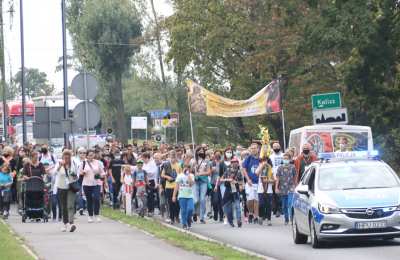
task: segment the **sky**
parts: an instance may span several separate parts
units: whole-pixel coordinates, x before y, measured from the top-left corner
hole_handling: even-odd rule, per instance
[[[61,12],[61,0],[23,0],[24,36],[24,44],[25,68],[36,68],[46,73],[49,83],[54,85],[57,91],[62,90],[63,79],[63,75],[62,71],[56,73],[55,70],[59,59],[62,55],[62,35]],[[3,0],[4,33],[5,35],[5,59],[7,80],[21,68],[20,41],[20,18],[19,14],[20,6],[20,0],[13,0],[14,4],[14,11],[12,20],[10,16],[8,0]],[[170,15],[173,9],[167,0],[154,0],[157,13],[164,15]],[[67,36],[67,55],[73,55],[73,47],[69,36]],[[68,83],[70,84],[73,78],[78,73],[72,70],[68,70]]]

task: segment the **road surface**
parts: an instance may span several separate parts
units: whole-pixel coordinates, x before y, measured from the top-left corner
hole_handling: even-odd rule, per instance
[[[53,260],[126,260],[138,259],[155,260],[184,260],[191,259],[198,260],[206,258],[173,246],[167,243],[128,226],[102,217],[102,223],[87,223],[86,217],[81,217],[76,221],[77,229],[74,233],[64,233],[59,230],[61,226],[59,222],[37,223],[32,222],[22,223],[21,217],[14,212],[7,221],[11,226],[11,228],[21,236],[34,250],[39,255],[40,259]]]
[[[341,260],[356,260],[360,259],[365,260],[395,260],[400,259],[400,239],[389,241],[377,240],[367,241],[344,242],[331,244],[321,249],[312,249],[310,244],[300,245],[295,245],[292,240],[290,225],[284,227],[282,218],[277,219],[273,216],[273,226],[262,226],[251,224],[244,224],[242,228],[232,228],[228,225],[224,225],[220,223],[214,223],[211,219],[206,225],[197,224],[193,225],[192,231],[202,235],[256,252],[260,254],[272,257],[281,260]]]

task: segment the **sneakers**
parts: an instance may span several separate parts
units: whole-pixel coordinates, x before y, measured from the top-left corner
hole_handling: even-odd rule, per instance
[[[233,222],[229,222],[229,224],[231,227],[235,227],[235,226]]]
[[[227,226],[228,222],[227,218],[224,218],[223,221],[220,220],[221,223],[222,221],[225,226],[226,224]]]
[[[249,215],[248,220],[249,225],[250,224],[253,223],[253,217],[254,219],[253,215]]]
[[[207,223],[203,220],[200,220],[201,225],[202,224],[206,224]]]
[[[183,229],[186,230],[188,230],[188,226],[187,225],[183,225]]]
[[[96,216],[95,218],[97,223],[101,223],[102,221],[99,216]]]
[[[9,215],[8,211],[4,211],[3,216],[4,219],[7,219]]]
[[[61,232],[66,232],[67,228],[67,225],[63,224],[65,225],[62,225],[61,230]]]
[[[263,224],[263,220],[261,219],[259,219],[258,224],[262,226]]]
[[[272,224],[271,220],[268,220],[267,223],[268,226],[272,226]]]
[[[242,222],[240,221],[239,220],[237,224],[240,229],[242,226]]]
[[[195,213],[193,216],[193,222],[197,222],[197,215]]]
[[[70,230],[68,231],[73,232],[76,230],[76,227],[73,223],[70,227]]]
[[[93,218],[89,216],[88,219],[88,223],[93,223]]]
[[[79,209],[79,213],[81,217],[82,216],[84,215],[84,210],[83,209]]]
[[[259,222],[258,218],[254,218],[253,222],[255,223],[253,224],[258,224]]]

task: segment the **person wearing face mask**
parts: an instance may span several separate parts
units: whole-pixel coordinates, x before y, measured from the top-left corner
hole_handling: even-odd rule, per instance
[[[56,164],[56,160],[53,154],[52,155],[47,146],[48,145],[43,145],[41,148],[41,154],[39,157],[39,161],[44,165],[46,165],[45,169],[47,174],[53,175],[55,171]]]
[[[213,217],[214,221],[218,221],[218,217],[220,222],[223,222],[223,217],[222,200],[222,196],[221,189],[220,185],[217,185],[218,180],[223,174],[225,170],[225,165],[223,161],[221,159],[221,152],[219,151],[215,151],[214,154],[214,160],[212,161],[211,170],[211,202],[213,210]]]
[[[290,162],[290,154],[284,154],[283,159],[283,163],[280,167],[279,165],[276,176],[275,191],[281,196],[282,209],[284,216],[285,225],[287,225],[289,221],[290,217],[290,211],[292,203],[293,198],[293,194],[295,187],[295,182],[296,170],[294,166]]]
[[[312,152],[311,145],[307,143],[303,145],[302,153],[295,159],[294,164],[296,169],[296,173],[295,184],[297,185],[301,179],[307,166],[311,165],[310,164],[318,159],[316,153]]]
[[[282,164],[283,157],[283,153],[282,153],[280,144],[278,142],[274,142],[272,145],[272,149],[273,151],[270,157],[272,164],[272,170],[275,177],[277,172],[278,167]],[[273,211],[276,217],[280,217],[281,207],[280,197],[274,190],[273,193],[273,199],[272,201]]]
[[[125,164],[121,157],[120,151],[119,150],[115,150],[114,155],[110,163],[108,171],[109,177],[110,175],[112,179],[113,201],[113,209],[117,209],[121,206],[120,205],[118,197],[122,184],[121,181],[121,173],[122,165],[124,165]]]
[[[193,216],[194,223],[197,221],[197,216],[199,216],[202,224],[206,223],[204,219],[206,214],[206,197],[208,186],[208,178],[211,174],[211,163],[206,158],[206,151],[203,146],[196,149],[195,156],[194,168],[195,176],[195,183],[193,191],[194,191],[194,195],[195,213]]]

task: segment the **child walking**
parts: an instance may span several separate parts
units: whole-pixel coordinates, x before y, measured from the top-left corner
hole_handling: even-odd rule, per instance
[[[143,160],[139,159],[137,162],[137,167],[133,174],[133,182],[136,189],[136,197],[138,201],[138,214],[142,217],[144,217],[146,209],[147,201],[146,196],[147,196],[146,192],[146,188],[148,184],[148,180],[147,173],[143,168]]]
[[[11,198],[11,187],[13,182],[13,178],[10,174],[10,169],[8,165],[9,164],[3,164],[0,169],[0,214],[2,214],[5,220],[9,215],[10,204]]]

